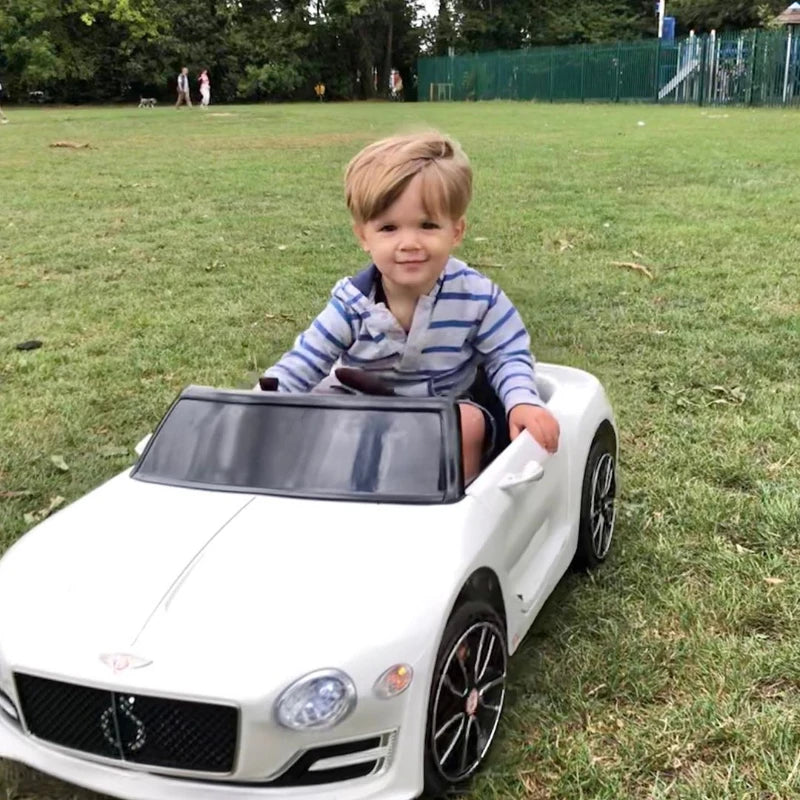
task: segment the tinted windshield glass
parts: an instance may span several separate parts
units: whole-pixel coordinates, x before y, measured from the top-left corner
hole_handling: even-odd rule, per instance
[[[414,410],[406,411],[293,405],[222,402],[183,398],[176,403],[155,436],[134,474],[137,478],[175,484],[285,494],[342,497],[377,495],[389,497],[441,500],[444,492],[441,415],[434,411]]]

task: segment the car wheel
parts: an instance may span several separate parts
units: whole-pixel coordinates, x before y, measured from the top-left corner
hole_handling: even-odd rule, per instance
[[[588,568],[596,566],[605,560],[611,545],[616,515],[616,449],[612,437],[606,434],[598,433],[593,442],[588,455],[583,479],[581,507],[577,550],[575,560],[578,566]]]
[[[502,712],[506,686],[507,666],[507,651],[503,623],[492,607],[484,602],[468,601],[454,612],[445,629],[435,665],[428,709],[425,756],[425,797],[436,797],[465,783],[480,767],[493,741]]]

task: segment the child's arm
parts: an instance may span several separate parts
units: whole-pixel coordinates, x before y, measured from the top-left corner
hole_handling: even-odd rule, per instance
[[[530,338],[519,313],[499,286],[493,285],[492,298],[472,343],[483,356],[487,376],[495,392],[508,412],[516,405],[522,403],[540,406],[544,405],[536,389],[533,358],[530,351]]]
[[[558,422],[544,405],[535,385],[534,361],[530,351],[530,339],[521,317],[509,299],[499,287],[494,286],[491,301],[473,342],[476,347],[484,356],[487,376],[495,392],[503,403],[508,415],[510,437],[512,441],[523,430],[527,430],[547,450],[553,452],[558,448],[559,430]]]
[[[328,304],[312,323],[309,328],[297,337],[291,350],[283,355],[277,363],[265,371],[264,376],[276,378],[279,383],[279,390],[293,392],[308,392],[328,375],[331,367],[341,354],[351,346],[355,337],[355,323],[356,317],[342,301],[336,298],[335,290]]]

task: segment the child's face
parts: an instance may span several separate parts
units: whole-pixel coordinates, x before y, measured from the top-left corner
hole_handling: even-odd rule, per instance
[[[448,217],[431,216],[426,214],[422,200],[422,177],[418,175],[413,178],[399,198],[382,214],[362,225],[355,225],[354,230],[364,250],[368,252],[384,278],[389,284],[422,295],[432,290],[452,251],[462,240],[465,228],[465,219],[452,220]]]

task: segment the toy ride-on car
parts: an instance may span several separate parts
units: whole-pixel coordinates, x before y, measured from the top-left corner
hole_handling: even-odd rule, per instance
[[[506,689],[507,662],[571,562],[592,566],[604,560],[611,544],[615,513],[617,437],[611,406],[595,377],[566,367],[539,364],[537,381],[563,432],[558,452],[548,457],[526,432],[517,437],[466,487],[463,478],[458,408],[453,400],[216,390],[190,386],[175,400],[133,466],[24,534],[0,560],[0,755],[106,794],[141,800],[397,799],[439,794],[464,784],[482,764],[500,723]]]

